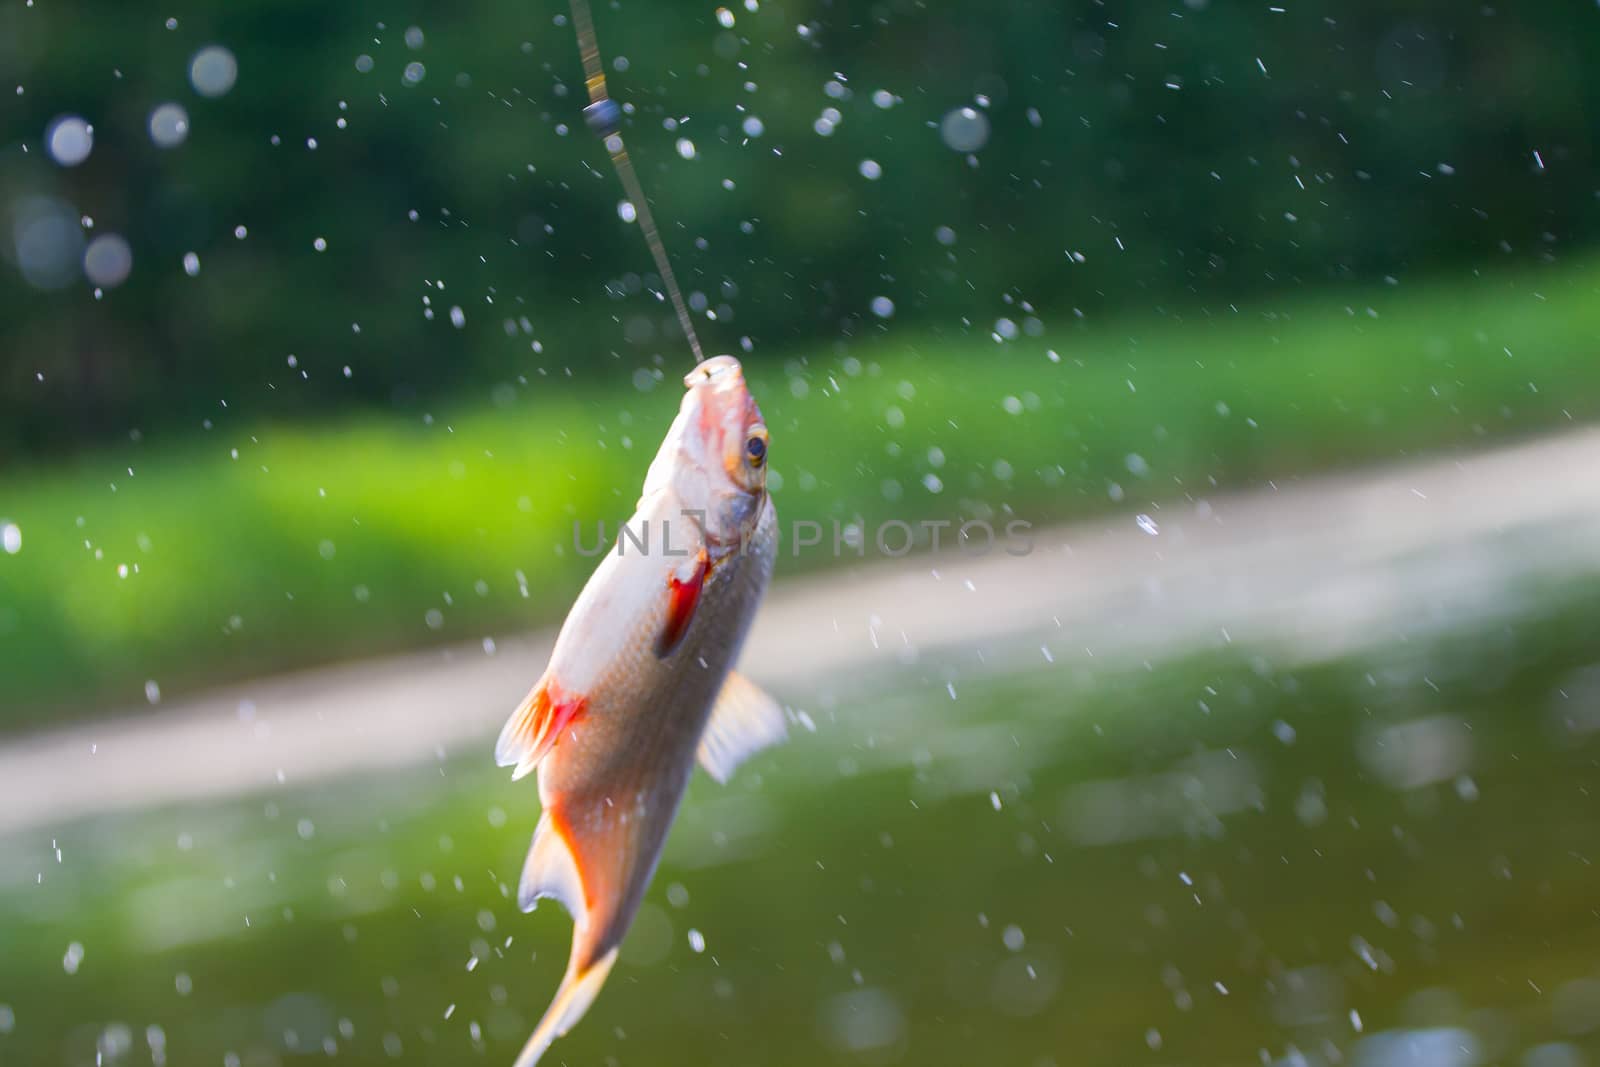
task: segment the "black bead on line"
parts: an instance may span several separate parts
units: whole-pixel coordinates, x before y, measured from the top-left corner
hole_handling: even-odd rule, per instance
[[[582,110],[587,125],[596,135],[602,138],[609,137],[619,132],[622,116],[621,107],[613,100],[607,98],[592,102]]]

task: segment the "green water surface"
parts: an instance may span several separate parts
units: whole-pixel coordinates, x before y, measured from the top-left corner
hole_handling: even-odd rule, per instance
[[[756,758],[727,789],[698,779],[611,982],[583,1025],[548,1054],[549,1064],[1324,1064],[1520,1064],[1543,1067],[1600,1062],[1600,774],[1600,616],[1570,606],[1341,662],[1293,669],[1242,650],[1155,666],[1055,662],[953,689],[922,668],[807,709],[790,745]],[[212,804],[35,830],[0,844],[0,1064],[277,1064],[330,1057],[342,1063],[509,1064],[552,992],[564,965],[570,923],[554,904],[520,915],[513,890],[536,811],[533,789],[490,766],[487,746],[408,771]]]

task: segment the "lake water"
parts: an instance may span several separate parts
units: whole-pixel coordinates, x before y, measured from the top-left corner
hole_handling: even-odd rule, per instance
[[[1290,668],[1241,648],[1157,666],[1044,664],[951,689],[933,672],[864,680],[830,707],[809,708],[790,745],[756,758],[727,789],[698,779],[617,969],[586,1021],[547,1056],[549,1064],[1012,1064],[1028,1067],[1106,1064],[1600,1065],[1600,773],[1600,618],[1574,595],[1555,606],[1335,663]],[[536,813],[534,790],[490,766],[487,746],[400,774],[36,831],[0,843],[0,1064],[189,1064],[264,1067],[330,1057],[345,1064],[509,1064],[551,995],[564,965],[571,924],[554,904],[520,915],[513,888]]]

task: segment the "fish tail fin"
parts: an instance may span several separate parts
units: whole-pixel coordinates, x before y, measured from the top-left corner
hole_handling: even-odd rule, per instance
[[[514,1067],[534,1067],[555,1040],[564,1035],[579,1022],[600,992],[617,958],[619,949],[615,946],[598,958],[584,965],[579,963],[582,940],[579,936],[575,941],[573,959],[551,1004],[515,1062]]]
[[[627,847],[625,841],[601,830],[597,838],[574,835],[567,814],[560,804],[550,804],[542,814],[524,867],[517,900],[524,911],[531,910],[540,898],[553,898],[560,902],[574,919],[573,941],[567,971],[551,1003],[516,1062],[516,1067],[533,1067],[551,1044],[578,1023],[598,995],[617,957],[622,932],[616,928],[613,904],[622,881],[617,866]]]

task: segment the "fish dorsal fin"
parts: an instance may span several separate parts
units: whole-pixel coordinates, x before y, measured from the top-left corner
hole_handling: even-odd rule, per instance
[[[781,704],[738,672],[730,672],[718,696],[698,749],[698,759],[702,767],[719,783],[727,783],[740,764],[759,751],[783,741],[787,734],[786,720]]]
[[[557,900],[576,921],[582,921],[587,909],[584,892],[576,861],[568,844],[553,822],[550,813],[546,810],[537,826],[523,870],[519,888],[518,903],[523,911],[532,911],[538,900],[547,898]]]
[[[533,770],[558,740],[562,732],[584,710],[585,698],[564,694],[547,675],[537,684],[509,718],[498,739],[495,751],[497,766],[514,766],[513,780],[520,779]]]

